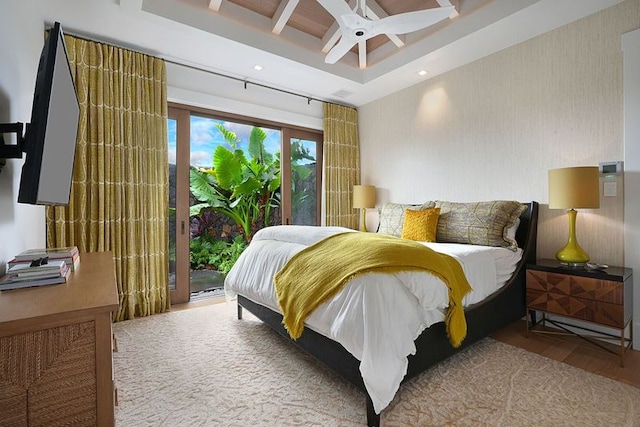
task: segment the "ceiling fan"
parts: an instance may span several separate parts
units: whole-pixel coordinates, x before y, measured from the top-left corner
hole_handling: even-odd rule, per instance
[[[350,8],[345,0],[318,0],[318,3],[334,17],[339,26],[341,34],[340,41],[330,49],[325,58],[325,62],[331,64],[335,63],[357,44],[381,34],[404,34],[426,28],[450,16],[455,10],[454,6],[448,6],[403,13],[378,19],[370,19],[367,15],[367,8],[364,0],[358,0],[359,5],[356,9],[360,9],[360,14]]]

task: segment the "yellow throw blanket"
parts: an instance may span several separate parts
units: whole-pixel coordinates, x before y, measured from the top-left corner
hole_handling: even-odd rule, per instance
[[[459,263],[452,257],[435,251],[417,242],[381,234],[348,232],[334,235],[324,239],[294,255],[275,276],[274,280],[279,304],[283,314],[283,323],[292,339],[298,339],[302,333],[307,316],[320,305],[336,295],[352,277],[369,272],[397,272],[411,270],[424,270],[440,278],[448,286],[449,296],[449,306],[445,320],[449,339],[454,348],[459,346],[466,336],[467,328],[461,299],[472,289],[469,284]]]

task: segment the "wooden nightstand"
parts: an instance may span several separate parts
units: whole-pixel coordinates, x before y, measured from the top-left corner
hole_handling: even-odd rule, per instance
[[[561,334],[569,334],[581,337],[598,348],[618,354],[622,367],[625,353],[632,345],[632,313],[633,293],[632,270],[627,268],[615,267],[599,270],[563,266],[556,260],[543,259],[527,266],[526,277],[526,304],[530,319],[526,323],[526,333],[533,332],[550,333],[543,328],[548,323],[562,330]],[[551,314],[590,323],[599,326],[618,330],[615,335],[569,324],[547,317]],[[595,339],[619,340],[619,354]],[[624,330],[631,324],[629,338],[625,337]],[[575,329],[592,333],[592,335],[576,333]],[[542,312],[541,320],[536,320],[536,312]]]

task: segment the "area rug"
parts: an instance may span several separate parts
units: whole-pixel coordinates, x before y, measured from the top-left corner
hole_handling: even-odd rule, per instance
[[[114,329],[119,351],[114,354],[114,374],[118,392],[116,426],[364,426],[366,422],[364,395],[245,311],[244,320],[237,320],[235,302],[227,302],[116,323]],[[386,426],[640,426],[640,389],[487,338],[402,385],[392,404],[383,411],[381,421]]]

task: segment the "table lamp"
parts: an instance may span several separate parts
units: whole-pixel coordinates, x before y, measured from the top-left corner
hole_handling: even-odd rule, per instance
[[[556,253],[556,258],[563,264],[571,266],[581,266],[587,263],[591,257],[578,245],[576,234],[576,223],[577,209],[583,208],[588,209],[599,209],[599,177],[598,166],[585,166],[583,167],[573,167],[549,170],[548,174],[549,196],[549,209],[568,209],[569,223],[569,236],[567,244]]]
[[[361,209],[360,231],[367,232],[366,225],[366,209],[375,207],[376,199],[376,190],[375,186],[371,185],[355,185],[353,188],[353,207]]]

